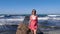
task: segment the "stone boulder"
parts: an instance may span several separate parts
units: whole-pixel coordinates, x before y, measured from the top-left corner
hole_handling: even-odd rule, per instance
[[[31,32],[29,28],[27,28],[29,27],[24,24],[22,22],[18,27],[16,33],[17,34],[32,34],[32,30]]]

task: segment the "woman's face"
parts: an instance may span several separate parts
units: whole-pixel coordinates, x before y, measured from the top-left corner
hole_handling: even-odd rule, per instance
[[[36,12],[34,11],[32,11],[32,15],[36,15]]]

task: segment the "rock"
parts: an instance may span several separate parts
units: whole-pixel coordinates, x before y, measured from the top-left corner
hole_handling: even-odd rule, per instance
[[[26,25],[22,23],[18,26],[16,34],[32,34],[32,33],[28,27],[27,25],[26,27]]]
[[[26,16],[23,22],[21,24],[20,22],[20,26],[19,24],[17,29],[16,34],[32,34],[32,33],[28,27],[29,20],[29,16]]]

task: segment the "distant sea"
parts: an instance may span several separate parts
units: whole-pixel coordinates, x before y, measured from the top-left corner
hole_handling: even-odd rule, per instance
[[[0,33],[2,33],[6,31],[16,31],[17,27],[19,23],[23,22],[23,21],[25,17],[26,16],[30,16],[30,14],[24,14],[18,15],[20,14],[16,15],[18,14],[0,14]],[[60,28],[60,15],[50,14],[49,15],[45,14],[37,14],[38,18],[38,24],[44,26],[50,26],[48,27],[52,26],[50,27],[56,27]],[[42,29],[44,30],[43,27]]]

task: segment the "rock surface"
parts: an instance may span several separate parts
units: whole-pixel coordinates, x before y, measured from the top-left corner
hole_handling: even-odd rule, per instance
[[[32,33],[28,27],[29,26],[24,25],[26,24],[21,23],[18,27],[16,33],[17,34],[32,34]]]

